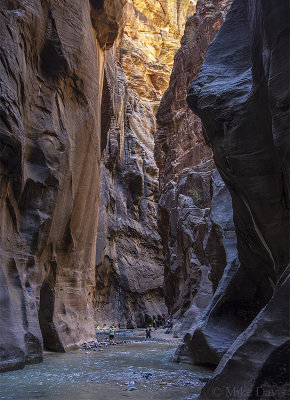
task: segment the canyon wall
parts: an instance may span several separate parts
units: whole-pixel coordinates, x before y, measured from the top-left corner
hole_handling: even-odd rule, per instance
[[[166,303],[176,322],[175,327],[176,331],[185,332],[195,326],[217,287],[224,269],[236,256],[236,240],[232,216],[231,198],[224,184],[215,168],[211,150],[203,137],[201,120],[191,112],[186,102],[187,87],[197,75],[203,62],[207,48],[215,36],[223,22],[231,1],[204,1],[200,0],[197,4],[196,14],[188,19],[186,25],[180,48],[176,54],[169,86],[163,97],[157,113],[157,131],[155,137],[155,158],[160,171],[159,229],[163,240],[163,248],[165,259],[165,289]]]
[[[217,366],[213,378],[203,389],[200,398],[210,400],[217,398],[250,399],[267,398],[271,392],[272,398],[286,398],[289,383],[289,196],[289,152],[289,1],[269,1],[235,0],[219,33],[209,48],[201,71],[189,88],[187,97],[189,106],[202,120],[204,137],[212,148],[215,164],[231,195],[237,243],[238,255],[225,269],[211,302],[204,313],[197,329],[186,334],[184,346],[180,351],[187,351],[194,363],[199,364]]]
[[[105,57],[103,52],[112,45],[122,25],[122,0],[106,1],[104,7],[100,1],[82,2],[71,0],[70,5],[58,0],[28,1],[4,0],[1,4],[0,52],[1,90],[0,105],[1,195],[0,199],[1,209],[1,286],[0,371],[23,367],[25,363],[40,361],[42,357],[43,345],[50,350],[62,351],[81,342],[85,339],[94,338],[95,250],[99,201],[101,142],[101,111]]]
[[[121,40],[110,50],[106,53],[105,86],[106,95],[103,99],[102,123],[104,152],[102,161],[100,214],[97,245],[95,307],[95,317],[97,326],[101,328],[112,324],[130,328],[144,325],[153,317],[168,312],[164,300],[164,264],[161,239],[157,228],[158,170],[154,158],[154,138],[156,127],[155,112],[162,96],[168,85],[175,52],[179,47],[187,16],[194,13],[194,6],[189,0],[137,1],[127,1],[124,13],[124,30]]]

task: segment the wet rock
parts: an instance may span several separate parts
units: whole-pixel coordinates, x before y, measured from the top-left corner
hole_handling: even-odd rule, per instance
[[[198,377],[199,381],[206,383],[207,382],[211,379],[207,377]]]
[[[134,391],[138,389],[136,387],[132,387],[130,388],[126,391],[131,391],[129,392]]]
[[[95,351],[99,351],[103,350],[103,347],[108,347],[114,345],[118,345],[127,343],[127,341],[115,341],[112,343],[109,342],[109,339],[105,339],[107,340],[101,342],[97,341],[93,341],[88,343],[84,342],[81,346],[81,349],[84,350]]]
[[[143,376],[142,377],[148,380],[149,379],[152,377],[152,373],[145,373],[141,375]]]
[[[135,385],[135,381],[127,381],[129,382],[125,382],[125,385]]]

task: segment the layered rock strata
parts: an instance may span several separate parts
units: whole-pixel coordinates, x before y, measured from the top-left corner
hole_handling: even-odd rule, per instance
[[[44,1],[29,0],[24,2],[15,0],[3,0],[1,4],[0,52],[1,88],[0,106],[1,186],[1,269],[0,371],[23,367],[25,363],[40,361],[42,357],[43,345],[50,350],[62,351],[87,339],[94,338],[95,251],[99,202],[101,122],[101,107],[104,67],[104,49],[110,45],[120,30],[123,1],[117,0],[110,2],[110,9],[97,1],[85,2],[71,1],[69,8],[65,2],[56,0]],[[95,14],[102,13],[102,30]]]
[[[240,398],[249,399],[266,398],[269,391],[276,391],[272,398],[286,398],[289,367],[289,259],[289,165],[286,160],[289,155],[289,84],[289,51],[289,2],[283,0],[278,3],[273,1],[264,2],[235,0],[224,24],[209,49],[202,70],[188,90],[188,102],[193,111],[201,117],[205,136],[213,151],[215,163],[230,192],[232,199],[239,260],[234,262],[225,270],[214,297],[198,329],[186,338],[194,363],[218,365],[213,379],[202,391],[201,399],[225,398],[227,391],[231,391],[233,399]]]
[[[128,1],[125,10],[125,22],[122,40],[111,50],[106,53],[106,95],[103,103],[102,128],[107,140],[103,145],[105,149],[102,165],[102,177],[100,219],[98,232],[96,270],[95,314],[98,327],[103,327],[112,324],[128,327],[144,326],[152,317],[167,311],[164,301],[164,268],[161,239],[157,227],[158,175],[158,170],[154,158],[154,144],[153,139],[156,128],[155,110],[168,84],[175,52],[179,46],[187,15],[194,12],[193,4],[189,0],[143,1]]]
[[[191,112],[186,102],[186,91],[189,84],[198,75],[207,49],[223,22],[231,1],[198,1],[196,14],[188,19],[180,48],[176,54],[169,86],[163,97],[157,113],[157,131],[155,137],[155,158],[160,171],[159,229],[162,237],[166,268],[165,273],[166,304],[176,320],[176,329],[185,332],[199,321],[201,313],[208,304],[226,266],[236,256],[236,242],[232,219],[231,200],[227,190],[215,169],[211,150],[203,138],[201,120]]]

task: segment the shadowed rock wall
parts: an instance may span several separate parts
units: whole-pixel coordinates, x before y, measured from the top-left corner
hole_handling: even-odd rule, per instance
[[[277,390],[272,398],[285,398],[289,374],[289,268],[289,164],[285,161],[289,154],[289,3],[283,0],[277,2],[250,1],[235,0],[224,24],[209,49],[200,73],[188,90],[188,102],[193,111],[201,117],[204,128],[204,134],[213,151],[215,163],[231,194],[239,260],[235,261],[226,268],[213,299],[199,326],[192,335],[187,336],[186,341],[195,363],[218,365],[213,378],[200,394],[202,399],[225,398],[230,389],[233,399],[239,398],[250,399],[266,398],[270,390]]]
[[[186,91],[189,84],[197,75],[201,67],[207,49],[223,22],[231,1],[198,1],[196,14],[187,20],[184,35],[181,41],[181,46],[175,56],[174,64],[169,86],[163,97],[157,113],[157,131],[155,137],[155,158],[160,171],[159,229],[163,242],[165,269],[165,284],[166,304],[176,320],[176,330],[186,331],[197,324],[202,312],[208,304],[226,266],[236,256],[236,240],[233,226],[230,196],[214,166],[211,149],[206,143],[202,134],[202,125],[199,118],[191,112],[186,102]]]
[[[116,38],[120,27],[123,1],[110,1],[111,8],[103,8],[99,1],[86,2],[70,1],[70,5],[58,0],[28,1],[6,0],[1,2],[0,55],[0,84],[1,90],[0,105],[1,195],[0,199],[1,215],[1,286],[0,371],[21,367],[27,362],[41,361],[43,345],[52,350],[62,351],[87,339],[94,339],[94,320],[93,299],[95,284],[95,250],[99,202],[101,122],[101,104],[103,83],[104,57],[103,47],[112,44],[112,35],[108,41],[107,30]],[[103,28],[99,31],[98,22],[94,17],[97,10],[102,13]]]
[[[105,150],[102,164],[100,221],[98,232],[96,270],[96,323],[100,327],[116,324],[127,327],[143,326],[152,317],[167,311],[164,300],[164,268],[161,239],[157,229],[158,171],[154,158],[154,144],[153,139],[156,128],[155,110],[168,84],[175,51],[179,48],[187,14],[193,13],[193,4],[188,0],[181,1],[169,0],[158,2],[149,0],[143,1],[128,1],[125,10],[125,24],[122,39],[115,47],[106,53],[106,75],[107,95],[103,99],[102,129],[108,140],[103,143]]]

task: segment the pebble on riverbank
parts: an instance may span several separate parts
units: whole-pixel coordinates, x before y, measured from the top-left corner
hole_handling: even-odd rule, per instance
[[[106,347],[123,344],[127,343],[127,341],[115,341],[110,343],[108,339],[102,339],[102,341],[97,341],[99,340],[94,341],[84,342],[81,346],[81,350],[98,351],[99,349],[99,351],[103,350],[104,347]]]

